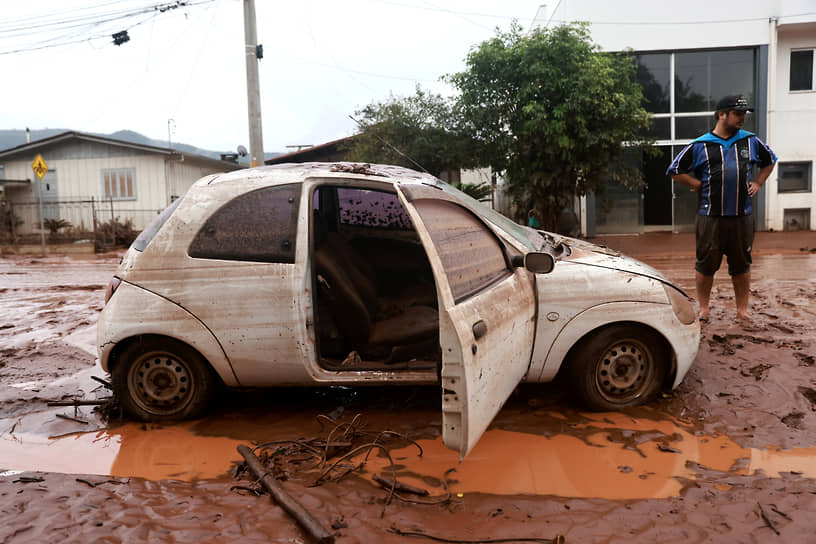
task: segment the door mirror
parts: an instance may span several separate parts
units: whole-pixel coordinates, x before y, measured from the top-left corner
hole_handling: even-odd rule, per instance
[[[524,256],[524,267],[529,271],[536,274],[546,274],[551,272],[554,268],[555,259],[548,253],[529,253]]]

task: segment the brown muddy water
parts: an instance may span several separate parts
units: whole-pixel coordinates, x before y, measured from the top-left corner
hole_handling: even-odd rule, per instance
[[[618,413],[582,414],[586,422],[572,427],[570,433],[547,436],[492,428],[461,464],[457,454],[444,446],[440,437],[416,440],[423,454],[413,445],[391,451],[401,482],[442,494],[442,476],[450,469],[457,469],[449,490],[454,493],[485,493],[501,495],[555,495],[565,497],[598,497],[611,499],[662,498],[679,495],[688,481],[696,480],[695,465],[735,476],[761,473],[774,478],[787,471],[816,479],[816,448],[743,448],[725,435],[712,436],[696,433],[687,425],[673,421],[638,418]],[[235,462],[242,460],[236,449],[239,444],[252,445],[254,436],[303,438],[301,422],[290,421],[291,427],[277,425],[277,431],[269,432],[274,423],[271,417],[237,425],[223,421],[209,421],[208,428],[232,427],[228,437],[197,434],[194,423],[163,426],[132,423],[52,438],[33,430],[4,433],[0,442],[0,467],[17,471],[40,471],[120,477],[137,477],[151,480],[174,479],[185,481],[225,478]],[[370,456],[362,474],[389,474],[390,466],[385,457]],[[234,438],[245,432],[246,439]]]
[[[396,466],[372,453],[356,480],[310,488],[314,473],[292,474],[290,483],[309,507],[347,529],[345,542],[395,542],[401,539],[383,534],[383,526],[398,520],[441,532],[465,524],[448,536],[517,536],[527,523],[536,523],[534,534],[553,535],[556,528],[577,542],[628,542],[632,534],[641,542],[757,542],[777,536],[761,517],[760,501],[781,535],[779,541],[804,542],[816,529],[816,254],[755,255],[751,303],[753,326],[734,324],[733,292],[726,273],[718,273],[712,294],[711,321],[706,325],[696,362],[680,387],[646,407],[602,414],[585,413],[573,405],[563,384],[519,387],[464,463],[442,445],[440,400],[438,388],[397,388],[273,390],[225,395],[209,418],[177,425],[105,424],[91,408],[48,408],[46,400],[105,397],[109,392],[90,376],[106,377],[95,363],[95,317],[103,304],[103,289],[116,265],[116,259],[0,259],[0,512],[9,523],[0,532],[0,542],[9,535],[29,534],[29,541],[55,541],[58,528],[86,523],[78,534],[65,530],[66,538],[106,539],[109,523],[122,522],[115,534],[128,541],[199,541],[202,533],[213,542],[228,542],[251,535],[259,542],[276,533],[289,542],[304,541],[290,522],[253,497],[234,496],[229,471],[240,458],[236,445],[326,436],[315,416],[326,413],[338,421],[349,421],[359,412],[370,430],[394,430],[414,440],[389,451]],[[442,496],[445,478],[456,501],[444,511],[393,506],[384,522],[379,488],[367,483],[374,474],[396,474],[399,480]],[[655,255],[641,258],[694,295],[690,255]],[[128,485],[89,488],[75,478],[130,481]],[[45,474],[45,483],[19,484],[20,474]],[[226,533],[220,515],[226,507],[233,519]],[[45,523],[52,516],[65,516],[64,523]],[[163,515],[153,515],[154,504],[164,504]],[[204,534],[203,515],[214,519]]]

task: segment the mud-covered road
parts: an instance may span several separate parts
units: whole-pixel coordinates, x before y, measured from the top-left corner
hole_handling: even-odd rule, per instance
[[[429,491],[428,498],[402,494],[385,504],[389,492],[371,482],[372,474],[392,475],[385,458],[372,453],[363,466],[342,479],[313,486],[321,471],[292,462],[275,468],[283,486],[335,534],[339,543],[433,541],[425,537],[398,535],[399,530],[462,541],[566,537],[566,542],[810,542],[816,529],[816,275],[816,236],[807,232],[755,251],[752,293],[753,326],[734,324],[733,294],[726,274],[718,274],[712,298],[712,320],[703,327],[703,341],[695,364],[680,388],[645,407],[619,413],[591,414],[576,410],[560,384],[520,387],[464,463],[441,445],[440,395],[437,388],[352,388],[273,390],[223,395],[211,417],[191,423],[164,427],[105,421],[90,407],[47,407],[47,400],[105,398],[109,391],[91,376],[107,378],[95,364],[94,329],[105,286],[119,257],[0,257],[0,542],[309,542],[306,536],[268,497],[251,494],[252,478],[233,479],[230,472],[240,458],[236,445],[326,437],[328,419],[374,432],[389,430],[411,439],[389,445],[398,480]],[[671,248],[661,241],[621,239],[624,251],[661,270],[693,295],[692,247],[675,237]],[[615,238],[603,241],[615,248]]]

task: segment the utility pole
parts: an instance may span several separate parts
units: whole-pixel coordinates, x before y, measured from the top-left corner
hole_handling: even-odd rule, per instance
[[[261,116],[258,63],[262,55],[262,48],[257,43],[257,36],[255,6],[254,0],[244,0],[245,49],[247,82],[250,153],[250,166],[254,167],[263,164],[264,159]]]

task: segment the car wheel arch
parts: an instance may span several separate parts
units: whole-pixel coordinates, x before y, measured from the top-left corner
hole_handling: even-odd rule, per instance
[[[217,394],[224,386],[224,382],[204,355],[192,345],[167,335],[155,334],[143,334],[130,337],[116,344],[109,366],[114,394],[119,400],[124,411],[137,420],[146,421],[167,422],[200,417],[206,412]]]
[[[210,361],[197,349],[189,343],[177,338],[171,336],[153,333],[136,335],[120,340],[112,349],[109,356],[108,370],[110,375],[114,372],[115,368],[120,362],[121,354],[125,351],[132,345],[139,342],[158,342],[167,341],[170,343],[175,343],[180,344],[193,351],[207,364],[214,375],[216,375],[223,385],[224,381]]]
[[[662,347],[668,357],[668,367],[661,385],[662,388],[669,388],[673,382],[677,372],[676,354],[673,347],[666,337],[657,329],[646,323],[635,321],[613,321],[600,325],[593,329],[587,331],[576,341],[572,345],[563,359],[563,361],[556,375],[556,379],[561,379],[569,372],[569,368],[573,363],[576,351],[584,344],[603,331],[611,328],[620,326],[631,327],[641,330],[660,339]]]
[[[677,371],[676,356],[669,340],[655,328],[639,321],[612,321],[585,332],[570,348],[564,358],[556,378],[567,383],[587,409],[604,411],[613,410],[646,402],[663,390],[670,388]],[[627,369],[623,375],[624,386],[618,383],[618,374],[614,371],[622,365]],[[601,359],[596,359],[600,354],[597,347],[605,345],[604,350],[609,350],[601,356],[604,362],[600,367]],[[640,356],[645,356],[644,360],[653,362],[632,366],[632,361],[641,361]],[[631,348],[629,354],[620,352],[622,348],[625,353],[627,347]],[[632,359],[632,348],[637,355],[637,359]]]

